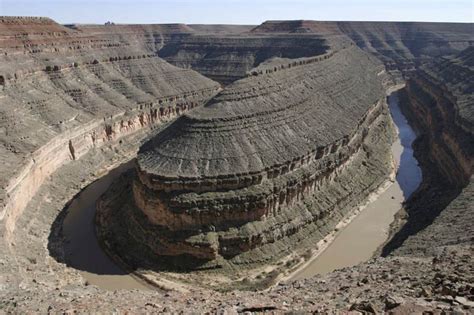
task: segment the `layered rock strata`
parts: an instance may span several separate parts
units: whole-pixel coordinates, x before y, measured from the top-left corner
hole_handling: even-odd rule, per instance
[[[63,264],[62,253],[61,219],[65,214],[64,205],[84,187],[113,165],[128,158],[143,138],[153,130],[145,128],[123,137],[118,132],[101,146],[92,146],[83,156],[75,153],[76,161],[69,152],[69,138],[58,144],[65,154],[52,150],[45,160],[66,157],[51,176],[36,176],[40,166],[32,152],[46,144],[52,133],[59,135],[69,130],[69,124],[80,126],[84,120],[66,120],[66,128],[50,127],[48,122],[37,132],[30,132],[28,125],[37,128],[40,117],[48,117],[53,109],[40,103],[22,104],[23,97],[39,93],[44,82],[35,77],[29,88],[12,95],[18,100],[13,108],[3,99],[14,81],[19,85],[25,76],[35,73],[55,72],[84,64],[109,65],[105,71],[111,70],[108,60],[138,68],[137,60],[151,55],[169,40],[193,36],[191,32],[228,33],[215,26],[134,26],[77,26],[65,28],[46,18],[0,18],[0,108],[8,108],[2,115],[0,127],[1,149],[0,203],[10,209],[10,191],[16,191],[27,208],[15,216],[16,229],[6,237],[0,237],[0,312],[15,313],[82,313],[115,311],[125,313],[188,312],[191,304],[193,312],[310,312],[339,313],[352,311],[405,313],[417,311],[468,313],[473,310],[472,223],[472,179],[466,187],[463,174],[455,167],[460,184],[447,207],[425,228],[417,232],[413,229],[411,235],[390,257],[374,259],[360,265],[302,281],[277,286],[267,291],[221,293],[195,286],[190,292],[171,292],[124,290],[108,291],[86,283],[78,271]],[[429,60],[432,53],[443,54],[461,50],[472,38],[472,24],[422,23],[361,23],[367,30],[358,29],[354,34],[361,39],[359,45],[375,45],[381,59],[395,53],[404,54],[413,51],[415,59]],[[446,89],[443,84],[445,74],[461,83],[471,82],[472,70],[467,71],[460,56],[451,62],[441,61],[439,71],[432,66],[429,81],[440,85],[444,94]],[[432,110],[442,109],[443,115],[455,108],[422,101],[423,106],[406,103],[406,114],[410,116],[409,107],[424,109],[413,111],[412,122],[438,119],[430,114]],[[385,152],[385,131],[371,128],[363,152],[370,152],[370,159],[361,160],[370,163],[381,152]],[[426,147],[416,145],[415,151],[427,178],[432,177],[431,185],[436,183],[437,168],[441,163],[431,164],[418,153]],[[419,209],[433,209],[447,192],[443,187],[426,195],[434,201],[430,204],[419,203]],[[33,183],[32,188],[5,190],[5,184],[21,173],[19,183],[27,179]],[[313,239],[305,235],[288,243],[291,249],[314,246]],[[60,90],[61,85],[47,86],[45,100],[56,93],[75,106]],[[451,100],[463,99],[473,91],[451,89]],[[360,180],[354,187],[367,182],[356,166],[347,178]],[[437,88],[416,77],[423,90],[435,93]],[[316,30],[305,23],[296,23],[299,33]],[[0,234],[5,236],[5,231],[13,220],[0,220]],[[407,70],[412,68],[411,57],[391,64],[395,68],[407,62]],[[421,211],[418,217],[410,215],[413,221],[431,216],[430,212]],[[233,33],[249,31],[249,27],[227,27]],[[136,94],[123,100],[138,107]],[[32,171],[21,171],[32,156]],[[132,82],[116,72],[114,81]],[[335,196],[346,191],[334,189],[340,181],[329,188]],[[178,72],[187,77],[200,78],[194,72]],[[89,112],[101,122],[106,114]],[[330,195],[324,195],[317,204],[325,205]],[[451,127],[453,120],[443,119],[441,125]],[[420,129],[428,139],[432,128]],[[464,116],[464,122],[455,125],[469,125],[468,116]],[[72,109],[62,107],[58,112],[65,114]],[[407,41],[409,33],[414,37],[420,34],[416,40]],[[453,150],[457,160],[463,150]],[[404,24],[409,31],[397,32]],[[449,175],[449,167],[443,166],[443,172]],[[418,96],[409,95],[411,100],[422,99]],[[339,220],[339,211],[335,213],[334,221]],[[319,224],[319,231],[324,234],[324,226]],[[151,101],[154,97],[139,93]],[[145,247],[141,259],[150,250]],[[169,92],[177,91],[173,83]],[[278,66],[293,64],[292,60]],[[104,130],[101,138],[108,139]],[[158,97],[170,98],[167,93]],[[471,103],[463,111],[473,108]],[[36,188],[40,190],[31,198]],[[21,122],[17,130],[15,122]],[[29,133],[23,137],[22,130]],[[341,22],[350,25],[358,23]]]
[[[326,53],[329,47],[346,46],[352,42],[364,50],[378,57],[392,74],[399,77],[414,70],[419,65],[435,57],[456,53],[474,43],[472,24],[466,23],[428,23],[394,22],[333,22],[297,20],[293,21],[268,21],[253,28],[223,26],[219,33],[214,26],[189,26],[196,32],[165,37],[160,43],[163,48],[158,52],[161,57],[173,64],[182,67],[189,67],[225,85],[243,77],[253,68],[270,58],[290,58],[305,57]]]
[[[414,71],[415,67],[432,58],[456,53],[472,45],[474,41],[472,23],[430,23],[408,22],[334,22],[297,20],[295,21],[268,21],[250,31],[255,34],[267,33],[278,34],[285,33],[324,34],[328,36],[343,35],[348,37],[360,48],[378,57],[385,65],[388,70],[402,71],[404,73]]]
[[[410,199],[406,206],[407,216],[400,218],[403,225],[383,250],[386,255],[394,250],[404,254],[418,254],[432,252],[433,249],[425,245],[429,239],[437,239],[438,246],[463,243],[473,243],[468,231],[472,230],[473,202],[473,190],[472,177],[474,166],[474,48],[470,47],[456,56],[440,59],[424,66],[408,80],[403,96],[403,109],[419,136],[415,144],[418,159],[421,163],[424,181],[416,193]],[[398,249],[406,240],[407,244]]]
[[[262,35],[260,36],[244,34],[239,36],[222,34],[217,36],[212,34],[198,35],[174,39],[167,42],[159,52],[160,57],[177,66],[185,68],[191,68],[212,79],[226,85],[246,76],[249,71],[266,60],[273,58],[296,58],[313,56],[325,53],[329,48],[326,38],[322,36],[297,36],[293,35],[287,36],[283,35],[271,36]]]
[[[45,18],[25,18],[3,17],[0,21],[0,171],[0,219],[5,222],[4,234],[9,241],[18,217],[46,179],[61,166],[68,162],[78,159],[92,148],[97,148],[127,135],[152,128],[161,123],[172,119],[206,101],[220,89],[219,84],[191,70],[177,68],[156,56],[151,49],[132,41],[116,40],[114,36],[104,37],[67,28]]]
[[[384,67],[353,45],[335,52],[329,58],[247,78],[236,82],[221,92],[203,107],[184,115],[141,148],[137,158],[136,177],[132,184],[133,200],[117,214],[110,210],[119,205],[112,200],[119,199],[110,194],[100,203],[99,228],[106,236],[106,243],[113,244],[114,249],[135,247],[118,243],[108,230],[112,217],[123,218],[122,227],[111,233],[128,234],[117,237],[122,241],[146,245],[155,256],[170,257],[173,263],[188,267],[197,261],[199,268],[230,264],[243,266],[273,261],[289,253],[299,243],[324,236],[341,218],[387,178],[391,162],[389,150],[391,127],[385,102],[385,95],[380,76]]]

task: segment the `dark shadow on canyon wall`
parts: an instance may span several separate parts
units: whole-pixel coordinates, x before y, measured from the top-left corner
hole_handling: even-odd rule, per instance
[[[183,272],[187,270],[206,269],[206,261],[200,261],[185,255],[164,258],[152,255],[150,250],[142,244],[133,243],[133,248],[127,248],[129,241],[114,238],[107,246],[113,247],[113,252],[118,254],[126,260],[127,272],[112,259],[103,250],[97,237],[95,219],[97,199],[107,190],[114,181],[123,181],[125,185],[129,186],[131,182],[129,174],[134,165],[134,160],[121,165],[87,186],[77,194],[69,201],[56,218],[52,226],[48,240],[48,249],[50,256],[57,261],[77,270],[99,275],[126,275],[138,269],[147,269],[157,271],[168,271]],[[141,252],[139,259],[133,259],[126,254],[132,252]],[[123,215],[119,210],[116,215]],[[120,235],[127,235],[126,232]],[[214,269],[214,266],[209,269]]]
[[[452,185],[449,181],[445,180],[437,169],[437,166],[432,163],[426,153],[427,145],[425,138],[420,136],[415,142],[414,146],[415,150],[415,154],[422,168],[423,176],[423,181],[421,185],[406,202],[404,207],[408,215],[406,223],[402,227],[382,249],[382,256],[387,256],[396,249],[401,246],[408,237],[416,234],[432,224],[439,215],[461,192],[461,188]]]
[[[50,234],[48,238],[48,246],[49,254],[57,261],[75,269],[101,275],[123,275],[127,274],[110,259],[100,246],[96,236],[95,226],[94,222],[95,216],[95,202],[107,189],[113,180],[117,178],[125,171],[133,166],[133,161],[123,164],[89,185],[78,193],[63,209],[56,218],[51,228]]]
[[[405,202],[404,207],[407,214],[406,221],[402,227],[398,230],[384,247],[381,254],[383,256],[387,256],[402,245],[407,238],[418,233],[433,223],[433,222],[439,215],[462,191],[462,185],[456,183],[449,179],[440,171],[439,166],[434,163],[430,154],[430,149],[433,144],[433,140],[428,134],[420,132],[421,128],[417,127],[417,118],[410,109],[405,88],[397,94],[400,99],[400,107],[411,126],[415,127],[419,134],[413,144],[414,155],[418,161],[421,168],[423,180],[421,184]]]

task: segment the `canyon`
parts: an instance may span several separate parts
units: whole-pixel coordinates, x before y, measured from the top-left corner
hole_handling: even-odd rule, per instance
[[[369,59],[357,47],[349,46],[311,63],[242,79],[228,86],[204,106],[180,117],[162,132],[141,147],[136,160],[136,179],[131,180],[131,192],[121,183],[98,203],[99,236],[106,235],[104,241],[121,257],[136,256],[127,263],[135,268],[150,270],[155,266],[170,266],[174,269],[219,269],[219,279],[228,268],[232,279],[250,283],[241,286],[255,285],[240,270],[265,268],[295,252],[300,244],[306,251],[310,242],[316,242],[349,211],[387,178],[391,160],[388,148],[392,131],[382,85],[377,74],[383,71],[381,64]],[[360,73],[364,80],[347,78],[354,72]],[[358,89],[373,91],[359,97]],[[139,265],[144,261],[156,261],[145,267]],[[199,272],[193,272],[187,279],[198,276]],[[325,91],[333,91],[330,98]],[[225,285],[219,282],[220,290]]]
[[[437,23],[270,21],[258,26],[160,24],[148,25],[61,25],[47,18],[0,17],[0,235],[0,310],[10,312],[65,312],[72,308],[81,312],[116,310],[123,312],[174,312],[192,304],[196,312],[292,311],[297,310],[332,312],[355,310],[363,312],[431,310],[472,311],[474,301],[472,260],[473,218],[472,182],[474,133],[472,24]],[[392,176],[395,169],[390,147],[396,136],[385,97],[397,89],[402,111],[417,134],[413,148],[423,174],[422,184],[403,205],[391,227],[389,239],[368,262],[304,280],[281,281],[281,274],[297,268],[312,255],[310,250]],[[159,289],[107,291],[83,280],[80,266],[69,265],[65,222],[72,200],[84,188],[127,160],[134,165],[115,180],[97,203],[97,237],[102,248],[121,268],[119,273],[130,274]]]

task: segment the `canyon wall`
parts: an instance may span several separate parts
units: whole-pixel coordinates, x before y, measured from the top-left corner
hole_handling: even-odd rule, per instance
[[[472,311],[472,197],[472,50],[466,50],[454,59],[444,58],[416,73],[412,70],[434,56],[455,53],[472,44],[472,24],[439,23],[385,23],[289,21],[268,22],[256,28],[247,26],[167,25],[59,25],[49,19],[0,17],[0,212],[0,252],[0,310],[13,313],[122,312],[175,312],[192,309],[197,312],[256,311],[373,312],[467,312]],[[390,123],[384,102],[365,102],[375,91],[365,95],[362,73],[385,80],[385,73],[373,61],[346,56],[333,64],[341,47],[352,49],[350,42],[376,55],[392,73],[401,70],[411,77],[401,105],[421,136],[415,147],[426,181],[407,206],[408,217],[400,216],[400,225],[407,223],[385,248],[386,258],[376,258],[360,265],[303,281],[279,285],[264,292],[218,292],[197,286],[186,292],[103,290],[85,282],[78,270],[65,266],[61,228],[67,201],[111,166],[130,157],[121,150],[133,150],[161,124],[194,107],[199,107],[221,90],[219,85],[191,70],[175,68],[156,54],[169,44],[166,58],[212,75],[229,86],[205,108],[184,118],[173,127],[191,127],[177,133],[211,136],[213,129],[229,135],[236,131],[235,121],[241,121],[239,128],[248,131],[248,149],[262,135],[304,122],[294,135],[312,135],[313,130],[329,130],[312,138],[300,137],[296,148],[286,142],[282,150],[292,153],[308,140],[316,151],[304,150],[278,166],[253,174],[236,174],[231,181],[222,162],[229,157],[224,151],[216,166],[223,178],[206,178],[202,187],[194,178],[169,176],[147,184],[151,174],[130,175],[134,180],[117,189],[132,201],[134,188],[145,212],[165,197],[164,214],[170,218],[182,243],[167,243],[165,249],[201,255],[204,260],[217,255],[227,258],[207,267],[233,267],[229,273],[261,264],[264,277],[273,275],[265,269],[275,259],[299,248],[310,248],[339,222],[344,214],[373,190],[389,170]],[[131,267],[153,266],[157,258],[149,248],[154,246],[141,227],[167,240],[134,201],[114,213],[134,219],[130,222],[121,222],[144,247],[128,247],[119,237],[112,246],[121,246],[123,256],[140,253],[140,264]],[[202,115],[222,107],[233,118],[233,105],[257,99],[268,105],[278,99],[283,115],[270,111],[258,114],[245,108],[244,120],[217,120]],[[281,91],[294,86],[298,92],[303,81],[314,96],[324,94],[341,101],[316,103],[328,122],[306,123],[316,117],[308,106],[293,103],[302,97]],[[312,57],[311,47],[300,55],[288,50],[281,38],[290,38],[298,48],[306,39],[327,46]],[[256,52],[271,45],[274,36],[285,53],[274,50],[254,70]],[[200,234],[179,234],[181,228],[189,228],[187,216],[203,224]],[[219,52],[232,54],[232,59],[205,53],[221,43],[214,37],[222,36],[229,47],[218,47]],[[223,213],[214,227],[209,224],[208,208]],[[99,206],[106,209],[118,194],[111,191]],[[227,290],[252,286],[239,277]],[[335,80],[334,87],[317,76],[319,69]],[[239,200],[246,200],[241,211],[230,211]],[[201,157],[217,152],[216,147],[208,146]],[[230,138],[216,139],[216,143],[231,146]],[[274,129],[254,129],[257,121]],[[155,188],[179,193],[158,195]],[[293,118],[284,113],[303,107]],[[365,67],[352,76],[354,68],[358,62]],[[342,140],[326,139],[325,134],[342,136]],[[170,159],[192,160],[187,156],[172,155]],[[240,219],[256,219],[250,224],[240,224]],[[238,167],[250,167],[258,164],[236,163]],[[327,174],[317,172],[318,167],[328,168]],[[224,191],[214,190],[217,184],[227,187]],[[191,204],[189,214],[181,209]],[[317,146],[322,138],[328,145]],[[229,193],[232,187],[241,194]],[[242,152],[228,151],[240,157]],[[290,111],[285,104],[295,105]],[[323,83],[328,90],[319,90]]]
[[[243,77],[253,68],[261,64],[264,60],[272,58],[301,58],[329,53],[329,46],[336,50],[340,47],[348,46],[351,42],[380,59],[392,74],[399,77],[414,70],[416,66],[435,57],[456,53],[474,43],[472,23],[428,23],[406,22],[330,22],[297,20],[295,21],[268,21],[258,26],[251,28],[247,26],[224,27],[217,31],[215,26],[190,26],[196,33],[173,37],[171,40],[164,41],[162,49],[158,52],[161,57],[173,64],[181,67],[190,68],[225,85]]]
[[[419,136],[415,144],[415,151],[423,172],[423,183],[406,204],[407,216],[399,218],[401,227],[384,249],[385,255],[393,251],[399,254],[411,255],[432,254],[437,248],[449,245],[472,244],[472,234],[473,198],[474,129],[474,47],[469,47],[456,56],[441,58],[420,68],[407,82],[406,90],[401,94],[403,110]]]
[[[99,232],[113,252],[127,259],[129,264],[137,267],[144,254],[162,266],[168,259],[173,267],[206,269],[231,265],[246,268],[279,259],[312,241],[322,238],[347,214],[388,178],[391,168],[390,146],[392,131],[382,84],[383,65],[355,46],[349,46],[321,59],[284,68],[275,60],[271,66],[280,70],[247,77],[228,86],[204,106],[182,116],[142,147],[137,158],[136,176],[131,187],[112,191],[99,204]]]
[[[192,68],[225,84],[247,76],[248,83],[260,76],[278,72],[287,73],[298,67],[312,67],[333,56],[336,52],[352,48],[351,40],[361,48],[376,55],[386,66],[404,70],[436,55],[450,53],[461,49],[472,43],[471,24],[331,22],[299,21],[270,21],[256,27],[246,26],[216,26],[173,24],[137,25],[74,25],[62,26],[47,18],[28,18],[0,17],[0,93],[1,141],[0,216],[6,224],[5,233],[10,234],[21,211],[49,175],[66,162],[79,159],[91,148],[95,148],[128,134],[149,129],[207,101],[220,90],[220,85],[187,68]],[[451,184],[463,178],[462,184],[453,184],[458,190],[466,184],[468,163],[465,157],[454,163],[440,167],[450,176],[443,176]],[[439,144],[432,156],[448,157],[450,152],[462,152],[467,144],[458,142],[456,132],[442,132],[444,143],[452,148],[444,151]],[[227,178],[206,185],[240,189],[245,186]],[[466,119],[456,113],[455,118],[460,130],[471,128]],[[420,90],[416,83],[422,79],[420,74],[407,89]],[[248,181],[258,182],[261,175],[249,176]],[[181,67],[177,69],[159,56]],[[440,114],[445,117],[449,111],[442,109]]]
[[[141,130],[149,130],[156,125],[169,120],[201,104],[219,91],[219,85],[191,70],[176,68],[155,55],[152,48],[123,40],[119,41],[113,36],[108,38],[67,28],[45,18],[21,18],[5,17],[0,19],[0,72],[1,76],[0,97],[0,174],[0,218],[5,224],[4,235],[8,238],[14,228],[17,218],[45,180],[63,164],[78,159],[89,150]]]
[[[212,79],[226,85],[245,76],[252,69],[266,60],[276,57],[283,58],[294,58],[314,56],[325,53],[330,46],[324,37],[310,36],[289,36],[281,35],[277,36],[221,35],[209,35],[196,35],[167,42],[159,52],[159,56],[171,63],[182,68],[191,68]]]
[[[383,62],[389,71],[394,70],[405,72],[415,70],[415,67],[435,57],[456,53],[468,47],[474,43],[473,32],[473,27],[471,23],[437,23],[415,22],[332,22],[299,20],[297,21],[268,21],[253,29],[251,33],[269,33],[273,34],[284,33],[329,34],[333,36],[342,34],[348,37],[360,48],[376,56]]]

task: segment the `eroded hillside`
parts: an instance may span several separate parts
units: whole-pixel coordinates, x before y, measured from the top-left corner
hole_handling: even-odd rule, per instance
[[[142,147],[137,157],[137,176],[131,187],[122,187],[120,202],[111,192],[99,206],[101,210],[100,230],[107,236],[105,241],[132,265],[147,269],[140,265],[144,253],[159,266],[170,265],[174,268],[212,269],[222,278],[224,274],[235,282],[247,276],[247,287],[260,283],[262,277],[267,282],[284,270],[275,266],[287,261],[289,256],[303,255],[310,245],[318,242],[349,212],[387,179],[392,171],[390,149],[392,130],[385,100],[385,93],[380,76],[384,68],[376,59],[370,58],[354,45],[311,62],[284,68],[272,63],[279,70],[247,77],[228,86],[205,105],[181,117]],[[261,273],[265,270],[256,280],[250,271]],[[271,276],[266,276],[271,265],[275,270]],[[117,216],[118,204],[126,204]],[[224,281],[218,286],[222,290],[228,284]],[[372,92],[360,95],[361,90]],[[200,274],[196,271],[189,279]]]
[[[405,104],[404,110],[411,123],[418,130],[419,136],[416,146],[419,160],[422,161],[424,183],[411,199],[406,208],[407,215],[399,219],[405,223],[384,250],[385,254],[395,249],[396,254],[411,255],[432,254],[439,247],[463,244],[472,244],[473,228],[471,223],[473,216],[473,188],[474,122],[474,50],[471,46],[455,56],[440,58],[433,62],[424,66],[408,80],[406,91],[404,92]]]
[[[49,19],[0,17],[0,236],[0,311],[54,313],[76,310],[80,312],[170,312],[184,310],[199,312],[291,311],[296,310],[332,312],[354,310],[370,312],[452,311],[469,312],[473,309],[472,228],[473,105],[472,24],[282,21],[268,22],[256,27],[188,25],[60,25]],[[147,246],[193,255],[198,252],[228,259],[230,267],[264,264],[329,232],[351,203],[357,204],[390,173],[390,121],[384,108],[385,90],[406,80],[407,87],[401,92],[404,112],[420,135],[414,148],[423,171],[423,184],[408,202],[393,227],[393,237],[381,251],[389,257],[378,257],[365,263],[311,279],[282,284],[261,292],[238,291],[221,293],[205,288],[188,287],[181,291],[107,291],[87,284],[77,270],[66,266],[62,228],[66,203],[83,188],[109,169],[135,156],[140,145],[158,133],[141,151],[137,164],[141,180],[135,180],[135,195],[144,213],[157,206],[156,193],[148,193],[159,186],[168,192],[164,216],[173,220],[177,232],[198,221],[199,229],[170,237],[171,243],[157,245],[153,242],[171,234],[159,232],[151,241],[143,238],[139,216],[124,222],[130,226],[130,234]],[[210,228],[206,211],[222,213],[222,220]],[[265,270],[259,280],[273,279],[274,274]],[[240,206],[238,215],[227,210]],[[314,199],[313,189],[324,192]],[[241,284],[250,287],[247,278]]]

